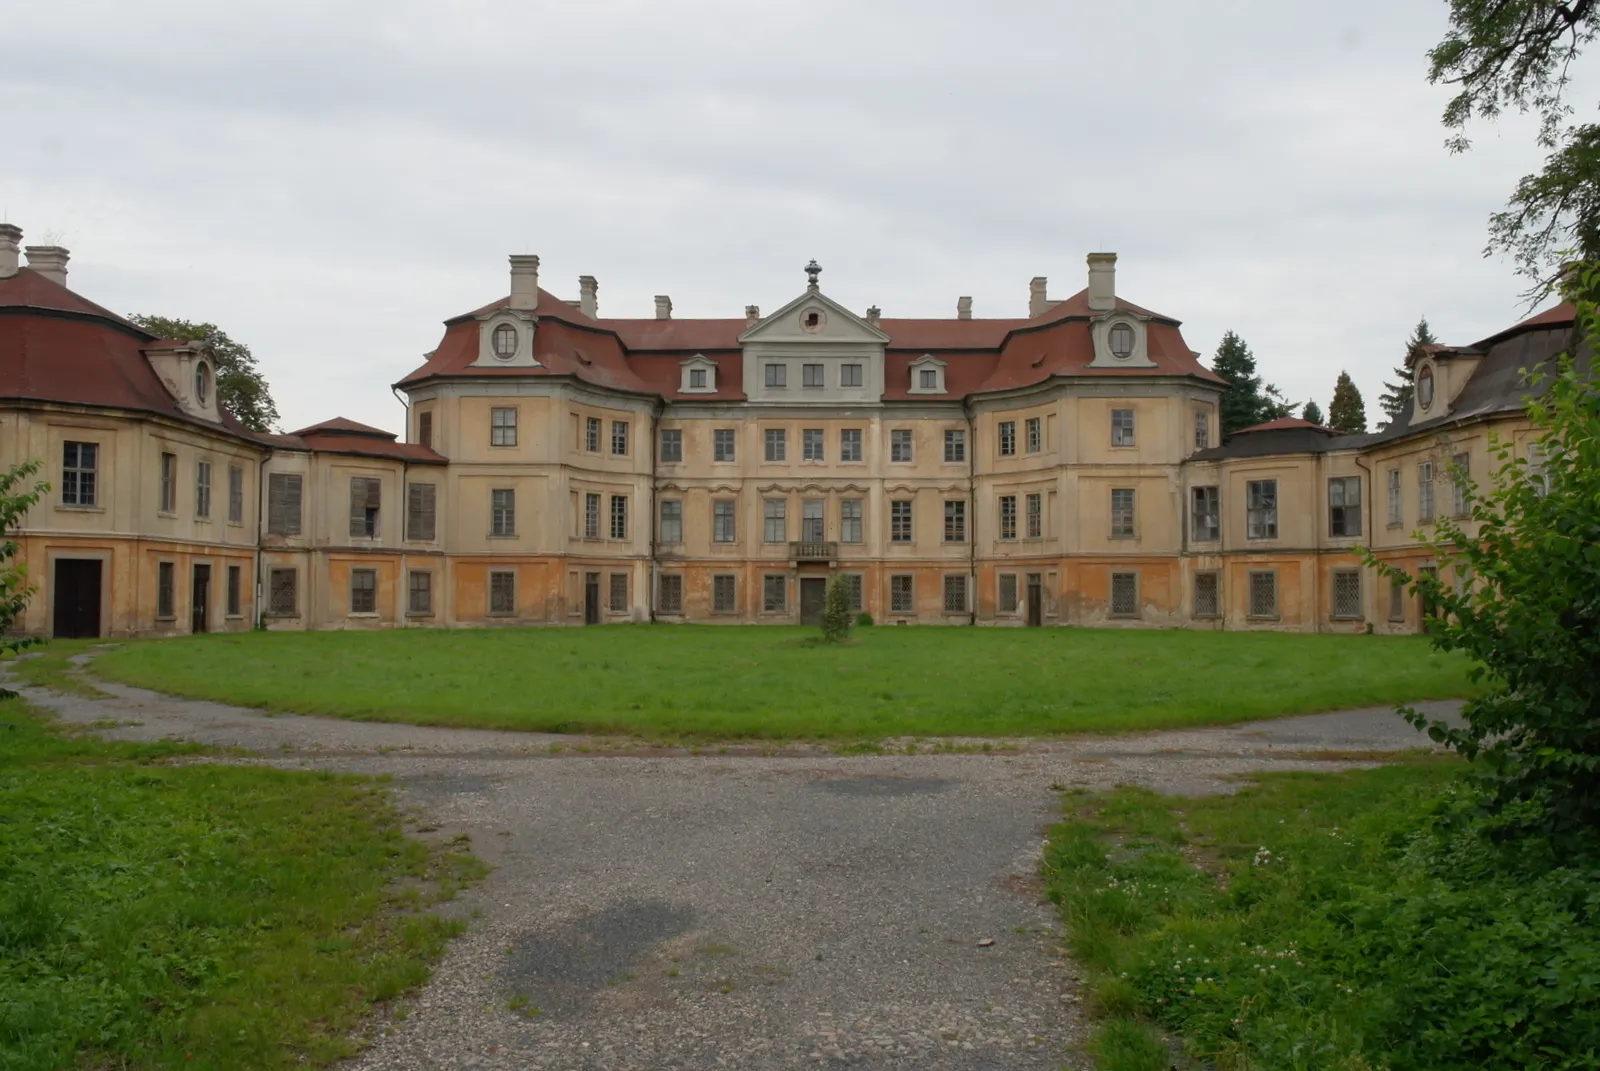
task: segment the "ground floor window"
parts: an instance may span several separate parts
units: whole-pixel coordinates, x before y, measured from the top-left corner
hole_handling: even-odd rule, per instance
[[[622,613],[628,611],[628,602],[629,576],[625,573],[610,573],[609,578],[609,610],[614,613]]]
[[[1018,608],[1018,579],[1016,574],[1010,573],[999,574],[998,581],[998,611],[1002,613],[1015,613]]]
[[[160,562],[158,566],[157,607],[157,617],[161,619],[170,619],[175,617],[175,564],[170,562]]]
[[[1194,575],[1194,601],[1193,616],[1211,618],[1220,616],[1220,607],[1219,574],[1215,572],[1199,572]]]
[[[781,574],[765,574],[763,578],[763,611],[769,613],[781,613],[786,611],[787,583],[787,577]]]
[[[1249,572],[1249,616],[1253,618],[1274,618],[1278,616],[1276,572],[1269,570],[1257,570]]]
[[[1138,613],[1138,574],[1133,572],[1117,572],[1111,574],[1111,588],[1110,611],[1112,617],[1136,617]]]
[[[1389,620],[1397,622],[1405,620],[1405,580],[1399,577],[1392,577],[1390,581],[1390,597]]]
[[[915,605],[914,598],[914,577],[910,575],[892,575],[890,579],[890,609],[892,613],[906,614],[914,612]]]
[[[356,569],[351,571],[350,592],[350,613],[355,614],[360,613],[369,614],[376,613],[376,571],[372,569]]]
[[[491,571],[490,576],[489,603],[489,614],[506,615],[514,614],[516,610],[516,573],[507,571]]]
[[[946,574],[943,578],[943,608],[945,613],[967,613],[967,576],[963,574]]]
[[[735,575],[729,574],[719,574],[713,576],[713,613],[737,613],[737,579]]]
[[[1361,592],[1361,575],[1359,570],[1335,570],[1332,575],[1332,616],[1337,619],[1356,619],[1362,617]]]
[[[291,616],[297,614],[297,571],[293,569],[271,569],[269,576],[269,609],[271,614]]]
[[[408,584],[408,613],[415,615],[429,615],[433,613],[432,598],[432,572],[423,570],[414,570],[409,573]]]
[[[228,616],[233,617],[241,616],[241,603],[242,571],[241,566],[231,565],[227,567],[226,588],[227,607],[226,612]]]
[[[847,573],[838,575],[838,582],[843,586],[846,593],[850,609],[854,612],[860,612],[863,608],[863,579],[861,574],[853,573]]]
[[[683,578],[681,574],[663,574],[659,577],[658,592],[658,608],[661,613],[670,614],[681,614],[682,608]]]

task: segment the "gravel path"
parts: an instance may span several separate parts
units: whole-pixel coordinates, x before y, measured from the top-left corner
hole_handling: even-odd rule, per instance
[[[403,801],[443,836],[466,832],[495,873],[456,904],[477,919],[446,955],[427,990],[349,1066],[356,1069],[537,1068],[783,1068],[853,1064],[871,1068],[983,1069],[1088,1067],[1076,1049],[1086,1033],[1071,966],[1061,958],[1053,910],[1039,898],[1036,860],[1061,787],[1136,783],[1180,793],[1227,791],[1236,775],[1267,769],[1323,768],[1426,742],[1387,710],[1352,711],[1217,729],[1010,743],[1000,753],[838,756],[819,749],[689,756],[564,737],[278,716],[103,684],[114,696],[98,700],[29,690],[27,698],[68,722],[101,723],[104,736],[142,740],[176,736],[259,751],[278,766],[391,774]]]

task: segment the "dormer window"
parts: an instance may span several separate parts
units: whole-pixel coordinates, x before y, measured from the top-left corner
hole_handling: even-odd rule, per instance
[[[929,353],[911,362],[910,371],[909,394],[945,394],[945,363]]]
[[[699,393],[710,394],[716,391],[716,364],[700,353],[681,363],[680,391],[684,393]]]
[[[705,389],[707,382],[707,371],[703,368],[695,368],[689,370],[689,389]]]
[[[1126,359],[1133,354],[1135,345],[1135,333],[1133,327],[1126,323],[1117,323],[1111,326],[1108,335],[1108,343],[1112,356],[1120,360]]]
[[[493,351],[496,357],[502,360],[508,360],[516,355],[518,344],[518,334],[516,329],[512,324],[502,323],[495,327],[492,335]]]
[[[197,364],[195,375],[195,393],[197,403],[203,405],[207,404],[210,387],[210,367],[204,360]]]
[[[1420,409],[1426,411],[1431,407],[1434,396],[1434,374],[1431,365],[1424,365],[1417,374],[1416,385],[1416,398]]]
[[[919,369],[919,389],[933,391],[938,390],[938,370],[930,368]]]

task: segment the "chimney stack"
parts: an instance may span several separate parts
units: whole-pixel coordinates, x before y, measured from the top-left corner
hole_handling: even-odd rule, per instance
[[[655,295],[655,318],[658,320],[671,320],[672,302],[670,297],[666,295]]]
[[[66,287],[67,265],[70,256],[68,250],[59,246],[28,246],[25,250],[27,257],[27,267],[34,270],[56,284]]]
[[[591,275],[580,275],[578,280],[580,295],[578,307],[583,314],[591,318],[597,317],[597,294],[598,286],[597,279]]]
[[[538,273],[540,261],[538,255],[513,255],[509,256],[511,289],[509,307],[515,310],[532,311],[537,309],[539,288]]]
[[[868,323],[874,326],[879,326],[881,315],[880,307],[873,305],[866,310],[865,318]]]
[[[8,223],[0,225],[0,278],[11,277],[17,273],[19,266],[19,248],[23,233],[20,227]]]
[[[957,320],[968,320],[972,319],[972,298],[969,296],[958,297],[957,308]]]
[[[1115,268],[1117,253],[1092,253],[1087,256],[1088,270],[1088,306],[1091,311],[1108,311],[1115,308]]]
[[[760,310],[758,305],[747,305],[745,308],[745,313],[748,323],[753,324],[760,320]]]
[[[1051,303],[1047,296],[1047,277],[1039,276],[1032,279],[1029,286],[1029,318],[1040,316],[1049,310]]]

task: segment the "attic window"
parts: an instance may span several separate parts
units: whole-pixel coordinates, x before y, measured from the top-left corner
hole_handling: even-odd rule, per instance
[[[195,392],[197,402],[203,405],[207,403],[210,384],[210,369],[208,364],[203,361],[197,365],[195,375]]]
[[[1125,323],[1117,323],[1110,328],[1108,339],[1110,351],[1115,358],[1125,359],[1131,356],[1133,352],[1135,339],[1133,328]]]
[[[826,322],[824,314],[820,309],[812,308],[801,314],[800,323],[802,330],[809,333],[814,333],[820,331]]]
[[[1425,411],[1431,407],[1434,395],[1434,376],[1432,366],[1424,365],[1417,375],[1416,386],[1416,398],[1421,409]]]
[[[515,327],[510,324],[503,323],[495,327],[492,337],[494,354],[498,358],[504,360],[514,357],[518,346],[518,336]]]
[[[689,371],[689,387],[692,389],[705,389],[707,385],[707,371],[703,368],[694,368]]]

